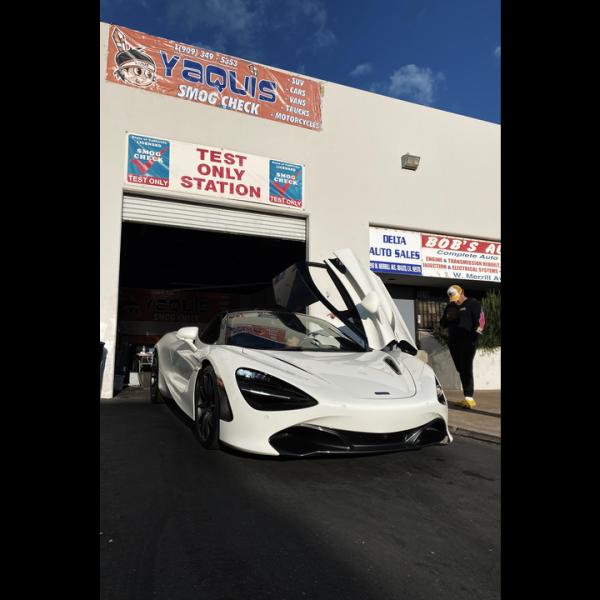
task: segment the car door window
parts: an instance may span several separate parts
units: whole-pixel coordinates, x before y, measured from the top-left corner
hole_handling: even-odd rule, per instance
[[[222,315],[218,315],[212,319],[205,328],[201,335],[199,337],[200,341],[205,344],[214,344],[219,336],[222,319]]]
[[[335,284],[329,272],[321,266],[309,265],[308,271],[314,283],[324,296],[335,309],[339,313],[347,312],[350,307],[345,302]]]
[[[227,333],[227,329],[229,321],[229,315],[225,315],[221,321],[220,324],[219,334],[215,343],[217,345],[221,345],[226,344]]]

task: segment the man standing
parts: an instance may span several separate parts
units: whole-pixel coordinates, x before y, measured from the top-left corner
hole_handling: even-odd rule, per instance
[[[464,396],[464,400],[458,405],[470,409],[475,407],[476,403],[473,397],[474,390],[473,363],[479,337],[485,327],[485,316],[480,303],[475,299],[466,297],[462,288],[457,285],[453,285],[446,290],[450,301],[445,308],[444,313],[440,321],[441,326],[448,327],[449,337],[448,345],[455,366],[460,376]]]

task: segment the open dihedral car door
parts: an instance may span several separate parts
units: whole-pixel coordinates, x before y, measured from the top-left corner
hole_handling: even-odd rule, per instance
[[[274,278],[273,287],[277,303],[288,310],[296,311],[303,310],[315,302],[320,302],[347,326],[364,339],[370,348],[375,349],[389,348],[395,342],[416,352],[415,343],[400,313],[380,278],[363,265],[350,248],[333,252],[334,258],[326,259],[324,263],[300,262],[293,265]],[[333,295],[337,296],[338,302],[333,300]]]

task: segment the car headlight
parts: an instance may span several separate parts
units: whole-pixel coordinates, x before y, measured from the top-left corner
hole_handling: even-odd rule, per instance
[[[436,382],[436,387],[437,399],[441,404],[446,405],[447,403],[445,396],[445,395],[441,386],[436,376],[435,380]]]
[[[284,381],[260,371],[240,367],[236,372],[236,379],[241,393],[250,406],[258,410],[272,411],[300,409],[316,405],[317,401],[301,390]]]

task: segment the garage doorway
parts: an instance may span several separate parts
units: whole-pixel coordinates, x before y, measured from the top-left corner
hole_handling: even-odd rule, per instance
[[[187,326],[203,327],[217,312],[228,309],[247,308],[276,308],[271,283],[273,277],[294,262],[306,260],[306,244],[304,240],[229,233],[225,232],[160,225],[141,222],[124,221],[122,227],[115,371],[115,393],[127,386],[147,387],[149,383],[150,356],[154,345],[163,334]],[[267,235],[278,234],[276,229]]]

